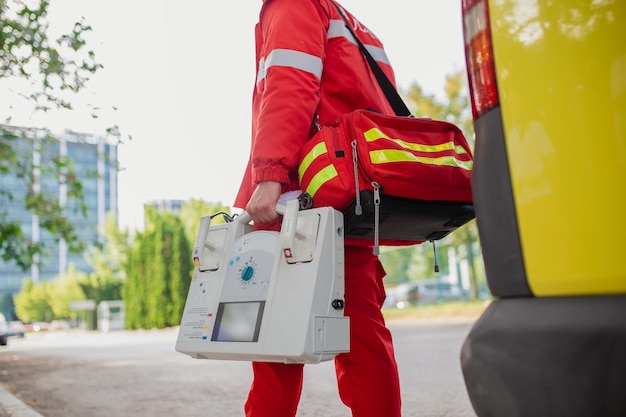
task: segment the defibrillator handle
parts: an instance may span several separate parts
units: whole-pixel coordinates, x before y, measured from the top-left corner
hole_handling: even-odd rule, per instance
[[[201,216],[200,224],[193,250],[192,255],[193,262],[195,267],[200,267],[202,263],[202,259],[204,248],[206,244],[207,238],[208,233],[212,216],[211,215]]]
[[[294,255],[295,243],[296,238],[302,239],[306,239],[306,232],[298,228],[298,213],[301,205],[297,199],[284,199],[279,201],[275,209],[276,213],[283,216],[283,219],[281,227],[280,240],[282,253],[286,258],[290,258]],[[235,219],[242,225],[248,224],[251,220],[250,215],[244,211]]]
[[[305,238],[305,233],[297,228],[297,221],[300,204],[298,200],[293,198],[293,193],[287,193],[282,195],[275,209],[277,214],[284,216],[281,235],[281,248],[285,254],[293,250],[296,237],[301,239]],[[198,233],[194,245],[192,255],[194,266],[199,267],[203,264],[203,257],[205,248],[211,250],[215,249],[207,239],[210,230],[211,220],[216,215],[207,215],[201,217]],[[237,237],[244,234],[247,226],[251,223],[252,219],[248,212],[243,211],[238,215],[226,219],[236,223],[236,227],[234,232]]]
[[[244,211],[236,217],[235,220],[236,221],[243,225],[248,224],[252,221],[252,220],[249,214],[245,211]]]

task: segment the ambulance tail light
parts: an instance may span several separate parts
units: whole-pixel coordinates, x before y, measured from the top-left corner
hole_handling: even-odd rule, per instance
[[[495,71],[489,19],[488,0],[462,0],[462,9],[466,59],[469,85],[472,104],[473,116],[475,120],[488,110],[497,107],[499,103]]]

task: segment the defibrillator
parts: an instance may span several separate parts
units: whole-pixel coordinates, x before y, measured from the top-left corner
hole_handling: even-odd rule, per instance
[[[349,351],[349,318],[344,315],[344,234],[342,213],[330,207],[300,210],[298,200],[291,200],[280,210],[284,213],[280,232],[256,230],[250,223],[250,216],[244,212],[223,224],[210,225],[212,216],[202,216],[193,252],[194,271],[184,309],[176,345],[177,351],[195,358],[293,363],[317,363],[334,358],[337,354]]]

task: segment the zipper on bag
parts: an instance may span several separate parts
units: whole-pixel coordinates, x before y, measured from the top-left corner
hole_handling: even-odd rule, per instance
[[[381,187],[377,182],[373,181],[371,183],[373,187],[374,205],[374,212],[375,216],[374,223],[374,240],[373,255],[378,256],[380,252],[379,247],[379,232],[380,210],[380,191]]]
[[[354,112],[347,116],[345,125],[347,129],[347,133],[349,133],[353,139],[352,138],[351,144],[355,186],[356,195],[355,196],[355,215],[359,216],[363,213],[360,196],[360,191],[358,169],[359,160],[358,159],[358,147],[357,136],[355,131],[353,122],[354,116]]]
[[[360,199],[360,191],[358,175],[358,163],[357,144],[357,140],[353,139],[351,143],[352,149],[352,158],[353,164],[355,185],[356,193],[355,214],[359,216],[362,215],[362,207]]]

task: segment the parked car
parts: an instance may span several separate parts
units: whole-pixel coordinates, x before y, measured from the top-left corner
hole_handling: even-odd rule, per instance
[[[464,300],[468,299],[468,292],[461,287],[458,283],[452,283],[436,279],[401,284],[396,287],[387,290],[387,298],[384,306],[401,309],[410,306],[431,304],[438,302],[460,300]]]
[[[5,317],[1,312],[0,315],[0,345],[3,346],[7,345],[9,332],[9,328],[8,323]]]
[[[26,330],[26,328],[24,324],[20,321],[10,321],[8,325],[8,332],[9,336],[16,336],[22,338],[24,337]]]
[[[70,328],[70,323],[66,320],[53,320],[49,325],[48,330],[51,331],[55,331],[59,330],[68,331]]]
[[[50,328],[50,323],[46,322],[33,322],[25,325],[26,331],[38,332],[42,331],[46,331]]]

